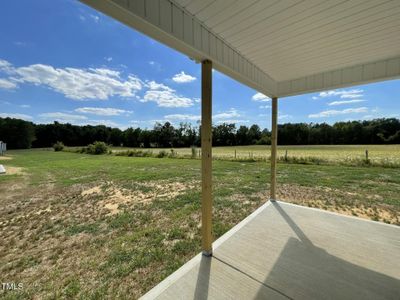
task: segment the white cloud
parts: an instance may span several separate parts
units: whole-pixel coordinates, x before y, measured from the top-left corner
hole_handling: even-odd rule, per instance
[[[236,109],[232,108],[227,111],[218,113],[213,115],[212,117],[214,121],[218,124],[227,123],[245,123],[249,122],[249,120],[237,119],[241,116]],[[201,116],[200,115],[190,114],[172,114],[168,115],[165,115],[164,118],[163,122],[168,121],[197,121],[201,120]]]
[[[193,101],[191,99],[184,97],[176,95],[174,92],[168,91],[157,91],[149,90],[151,91],[146,91],[145,95],[141,102],[156,102],[159,107],[189,107],[193,105]]]
[[[105,60],[109,62],[110,62],[114,59],[111,57],[104,57]]]
[[[186,114],[171,114],[169,115],[165,115],[164,118],[166,120],[176,120],[193,121],[201,120],[200,115]]]
[[[334,101],[327,104],[330,106],[334,106],[347,104],[351,104],[356,103],[365,102],[366,100],[359,99],[355,99],[353,100],[348,100],[338,101]]]
[[[103,116],[118,116],[122,114],[130,114],[133,112],[131,111],[121,109],[113,108],[109,108],[91,107],[81,107],[74,110],[79,113],[98,115]]]
[[[103,125],[109,127],[117,127],[121,128],[122,126],[119,124],[113,121],[109,120],[89,120],[85,122],[85,124],[92,125]]]
[[[355,94],[349,93],[351,94],[343,94],[342,93],[341,98],[359,98],[363,96],[360,92],[360,94]]]
[[[161,83],[158,83],[154,81],[146,81],[146,87],[147,87],[151,90],[159,90],[174,91],[173,89]]]
[[[19,105],[19,107],[24,108],[30,108],[31,106],[27,104],[21,104],[23,105]]]
[[[59,112],[51,112],[49,113],[43,113],[38,115],[39,118],[41,118],[42,122],[49,123],[56,121],[63,123],[68,123],[76,125],[94,125],[92,126],[98,125],[102,125],[110,127],[117,127],[125,130],[125,127],[111,120],[101,119],[100,120],[96,119],[89,119],[85,116],[74,114]]]
[[[263,94],[261,93],[256,93],[256,94],[252,96],[252,100],[254,101],[265,102],[269,102],[271,99]]]
[[[142,81],[134,75],[129,75],[126,80],[120,79],[120,72],[104,68],[79,69],[77,68],[55,68],[51,66],[42,64],[36,64],[18,68],[13,67],[5,61],[0,61],[0,68],[7,68],[8,72],[13,74],[15,82],[24,83],[33,83],[31,84],[46,86],[53,90],[63,94],[68,98],[76,100],[96,99],[105,100],[113,96],[130,97],[134,97],[136,92],[142,89]]]
[[[100,19],[99,16],[91,14],[90,15],[90,19],[91,17],[93,21],[97,23]]]
[[[113,70],[105,68],[90,68],[89,70],[93,72],[102,76],[107,76],[115,78],[120,78],[120,72],[118,71]]]
[[[85,116],[73,114],[64,113],[60,112],[52,112],[48,113],[44,113],[37,115],[42,119],[48,121],[55,121],[73,123],[80,121],[87,120],[87,117]]]
[[[11,81],[6,79],[0,78],[0,89],[15,89],[17,86],[17,84]]]
[[[356,113],[364,113],[368,112],[368,108],[366,107],[360,107],[358,108],[352,108],[341,110],[328,110],[315,114],[311,114],[307,116],[310,118],[316,118],[329,117],[339,115],[351,114]]]
[[[280,120],[291,119],[292,117],[292,116],[288,114],[284,114],[282,115],[278,115],[278,119]]]
[[[191,82],[197,79],[196,78],[190,75],[184,73],[184,71],[183,71],[179,73],[174,75],[172,79],[174,81],[178,83],[186,83]]]
[[[223,119],[225,120],[220,120],[215,123],[220,124],[227,123],[225,124],[242,123],[247,123],[251,122],[249,120],[237,119]]]
[[[366,115],[361,118],[366,120],[368,119],[372,119],[375,117],[372,115]]]
[[[149,88],[145,93],[144,97],[139,101],[144,102],[155,102],[160,107],[188,107],[192,106],[194,101],[191,99],[177,94],[175,90],[161,83],[158,83],[154,81],[148,81],[145,86]]]
[[[231,109],[225,112],[220,113],[213,115],[213,119],[225,119],[236,118],[241,116],[237,111],[236,109],[232,108]]]
[[[249,120],[238,119],[236,118],[242,117],[241,116],[236,109],[232,108],[227,111],[215,114],[211,117],[215,120],[217,124],[226,123],[236,123],[241,122],[241,123],[245,122],[249,122]],[[190,114],[171,114],[169,115],[165,115],[163,121],[167,120],[170,121],[178,121],[176,120],[185,121],[197,121],[201,120],[201,116],[200,115]]]
[[[158,72],[162,70],[162,68],[161,64],[155,61],[149,61],[149,63],[148,61],[149,65],[157,71],[158,71]]]
[[[21,41],[15,41],[14,44],[15,45],[19,47],[25,47],[29,44],[28,43]]]
[[[340,96],[340,98],[355,98],[362,97],[363,91],[364,90],[357,89],[354,89],[350,90],[333,90],[321,92],[318,96],[322,98],[336,96]],[[313,99],[316,98],[318,97],[313,97]]]
[[[362,119],[368,119],[387,118],[399,118],[400,116],[400,114],[395,112],[390,113],[383,111],[381,111],[381,109],[377,107],[374,108],[369,110],[369,114],[362,117]]]
[[[11,118],[27,120],[31,120],[32,118],[32,116],[24,114],[16,113],[0,113],[0,117],[3,118],[7,118],[7,117]]]
[[[0,71],[7,72],[9,72],[12,68],[12,66],[8,61],[0,59]]]
[[[123,78],[119,71],[106,68],[56,68],[52,66],[43,64],[37,64],[20,67],[15,67],[5,60],[0,60],[0,71],[7,73],[10,77],[0,82],[6,88],[16,87],[20,84],[27,83],[47,87],[57,92],[64,94],[65,97],[76,100],[106,100],[114,96],[129,98],[138,99],[142,102],[155,102],[160,107],[189,107],[199,100],[196,98],[192,99],[179,94],[173,89],[163,84],[152,81],[148,81],[144,82],[135,75],[131,74]],[[146,90],[143,97],[139,97],[137,93],[144,88]]]
[[[261,109],[269,109],[272,107],[269,105],[262,105],[258,107]]]

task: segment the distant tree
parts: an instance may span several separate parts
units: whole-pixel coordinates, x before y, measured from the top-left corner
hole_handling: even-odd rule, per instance
[[[196,145],[197,139],[197,130],[189,123],[180,123],[179,127],[175,131],[175,147],[190,147],[194,145]]]
[[[261,133],[261,137],[257,142],[257,144],[262,145],[270,145],[271,143],[271,133],[267,130],[269,129],[264,129]]]
[[[18,119],[10,118],[0,118],[0,140],[7,143],[7,149],[22,149],[31,148],[32,143],[35,139],[35,131],[34,124],[30,122]]]
[[[51,147],[58,141],[68,146],[86,146],[97,141],[118,146],[122,144],[129,147],[183,147],[200,146],[201,125],[195,126],[189,123],[182,123],[176,128],[170,123],[156,123],[153,129],[128,128],[123,131],[117,128],[113,128],[102,125],[94,126],[90,125],[80,126],[55,122],[51,124],[40,124],[36,125],[31,122],[17,119],[5,118],[0,118],[0,139],[8,144],[9,149],[36,147]],[[333,144],[389,144],[400,143],[400,120],[393,118],[372,120],[339,122],[332,125],[326,124],[287,123],[278,125],[278,144],[282,145]],[[237,130],[235,124],[224,123],[212,126],[213,146],[224,146],[260,144],[270,144],[271,134],[267,129],[261,130],[259,126],[255,124],[248,127],[242,125]]]
[[[121,146],[121,144],[123,144],[124,139],[123,132],[118,128],[112,128],[110,132],[110,134],[109,143],[114,146]]]
[[[143,131],[139,128],[134,129],[130,127],[123,132],[123,142],[124,146],[131,147],[139,147],[140,145],[140,139],[142,132]]]
[[[223,124],[216,126],[213,127],[212,137],[213,141],[213,145],[218,146],[231,146],[236,144],[235,137],[236,131],[235,124],[231,124],[223,123]]]
[[[176,143],[176,139],[175,130],[173,126],[169,122],[165,122],[163,125],[157,122],[154,127],[153,132],[155,138],[154,142],[156,143],[158,147],[173,147]]]
[[[255,124],[253,124],[249,129],[248,134],[248,138],[250,143],[252,144],[256,144],[257,142],[261,137],[261,131],[259,126]]]
[[[149,148],[154,140],[154,135],[152,131],[146,129],[140,131],[139,139],[139,143],[140,147]]]
[[[243,126],[240,126],[236,133],[236,141],[238,145],[247,145],[251,144],[249,133],[249,131],[248,127],[241,125]]]
[[[59,142],[56,142],[53,146],[54,151],[58,152],[63,150],[64,149],[64,145],[63,143],[58,141]]]

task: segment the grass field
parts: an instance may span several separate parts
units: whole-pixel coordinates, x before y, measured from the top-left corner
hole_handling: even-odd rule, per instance
[[[59,299],[70,299],[137,298],[159,282],[200,251],[200,160],[188,159],[121,157],[112,155],[102,155],[98,156],[40,150],[9,151],[6,158],[0,158],[0,163],[6,166],[9,175],[0,175],[0,229],[2,241],[0,245],[0,272],[2,282],[23,282],[23,290],[0,294],[7,299],[30,298]],[[278,163],[278,197],[286,201],[400,225],[400,168],[360,167],[337,165],[311,165]],[[264,161],[248,162],[217,160],[213,162],[214,190],[214,232],[216,239],[268,199],[269,165]],[[369,146],[371,154],[380,149],[382,155],[398,156],[398,145],[391,148]],[[333,158],[338,149],[329,150]],[[224,152],[224,148],[218,148],[213,153]],[[260,147],[253,147],[254,151],[265,151]],[[290,147],[294,151],[302,147]],[[356,151],[349,147],[348,152]]]
[[[365,151],[368,150],[369,158],[372,162],[391,162],[400,164],[400,145],[318,145],[314,146],[278,146],[278,156],[284,157],[287,152],[287,157],[301,157],[308,158],[312,157],[331,162],[343,161],[355,159],[365,159]],[[259,158],[269,158],[270,154],[270,146],[258,145],[253,146],[213,147],[213,156],[217,158],[227,158],[234,159],[236,154],[236,159]],[[174,148],[179,156],[191,156],[192,151],[191,148]],[[136,148],[119,147],[114,147],[112,151],[116,152]],[[143,148],[137,148],[136,149],[152,151],[154,153],[158,153],[161,149]],[[168,148],[163,150],[169,151],[172,149]],[[199,153],[200,149],[199,147],[196,152]]]

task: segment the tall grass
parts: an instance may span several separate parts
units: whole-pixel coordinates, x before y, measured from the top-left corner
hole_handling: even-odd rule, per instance
[[[400,168],[400,163],[392,161],[388,159],[372,159],[349,157],[342,159],[330,159],[314,156],[289,156],[287,154],[278,157],[277,160],[280,163],[314,165],[341,165],[348,166],[367,167]],[[165,150],[161,150],[157,153],[153,153],[153,151],[147,150],[136,150],[138,149],[114,152],[116,156],[141,157],[171,158],[182,158],[201,159],[201,157],[197,155],[197,150],[193,147],[190,155],[186,154],[180,154],[172,149],[170,149],[170,153]],[[212,158],[215,160],[245,162],[249,162],[270,161],[270,156],[255,156],[251,153],[247,156],[237,156],[236,158],[233,156],[216,156]]]

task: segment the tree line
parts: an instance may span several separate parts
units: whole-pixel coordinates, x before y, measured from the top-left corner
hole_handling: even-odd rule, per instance
[[[85,146],[96,141],[101,141],[114,146],[159,148],[200,146],[200,127],[187,123],[182,123],[178,126],[174,126],[170,123],[156,123],[152,129],[130,128],[123,130],[102,125],[94,126],[90,125],[80,126],[55,122],[51,124],[35,124],[31,122],[18,119],[6,118],[0,118],[0,140],[7,143],[8,149],[15,149],[51,147],[57,140],[68,146]],[[382,118],[365,121],[358,121],[338,122],[332,125],[324,123],[319,124],[311,123],[288,123],[278,125],[278,145],[360,144],[400,144],[400,120],[395,118]],[[258,144],[266,145],[270,144],[271,132],[267,129],[262,129],[257,125],[245,126],[241,125],[237,128],[235,124],[224,124],[212,126],[213,146],[253,145]]]

